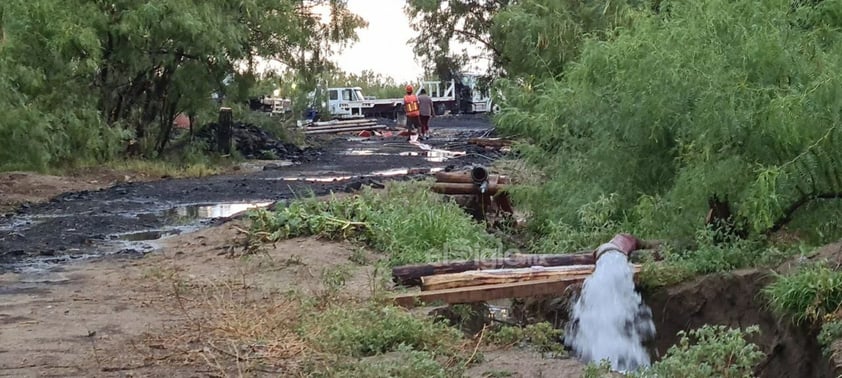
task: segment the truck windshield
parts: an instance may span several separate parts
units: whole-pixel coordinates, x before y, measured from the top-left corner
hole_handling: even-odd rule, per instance
[[[365,100],[365,96],[364,98],[362,91],[359,89],[355,89],[354,92],[356,98],[354,99],[357,101],[361,101]]]

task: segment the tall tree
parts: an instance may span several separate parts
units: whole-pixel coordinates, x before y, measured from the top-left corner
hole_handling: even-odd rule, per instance
[[[0,47],[0,86],[16,88],[15,92],[0,96],[0,109],[10,107],[26,113],[0,122],[0,134],[32,146],[41,158],[27,157],[26,161],[37,167],[74,157],[88,158],[114,151],[115,140],[127,129],[151,151],[162,151],[169,139],[173,119],[178,112],[212,106],[210,99],[211,92],[221,92],[236,98],[243,94],[253,82],[256,57],[273,59],[303,72],[316,72],[326,66],[333,48],[355,40],[357,28],[365,26],[365,21],[349,11],[344,0],[244,0],[236,2],[221,0],[69,0],[61,2],[42,0],[9,0],[0,3],[3,38]],[[327,23],[318,10],[330,11]],[[233,79],[232,87],[222,84],[225,79]],[[0,166],[17,166],[3,159]]]

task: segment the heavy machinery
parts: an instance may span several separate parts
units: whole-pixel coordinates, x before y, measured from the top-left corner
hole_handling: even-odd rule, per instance
[[[462,75],[459,80],[453,79],[446,81],[420,81],[414,88],[416,96],[423,88],[432,99],[436,115],[442,115],[448,112],[452,114],[460,114],[485,113],[499,111],[499,105],[494,104],[487,91],[480,90],[478,84],[478,75]],[[326,89],[327,98],[325,102],[332,118],[342,119],[371,117],[392,118],[400,117],[403,113],[403,98],[381,99],[371,99],[365,97],[360,87],[331,87]]]
[[[326,87],[321,85],[309,94],[308,99],[311,105],[306,118],[331,119],[383,118],[396,119],[404,117],[403,98],[378,99],[365,96],[361,87]],[[416,96],[423,88],[432,99],[436,115],[453,114],[466,114],[499,112],[499,105],[495,104],[488,94],[489,90],[480,90],[478,83],[479,75],[468,74],[446,81],[420,81],[414,88]],[[290,100],[273,97],[263,97],[252,108],[274,113],[291,111],[292,107]],[[329,112],[329,116],[314,113],[318,103]]]

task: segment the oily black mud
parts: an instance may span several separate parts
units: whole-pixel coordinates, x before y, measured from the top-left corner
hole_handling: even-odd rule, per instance
[[[45,203],[24,206],[0,219],[0,272],[26,260],[36,259],[40,262],[53,263],[118,252],[129,254],[137,253],[133,241],[182,230],[179,226],[201,227],[211,223],[211,219],[194,219],[174,209],[217,204],[276,203],[302,196],[352,191],[367,186],[377,186],[388,180],[416,179],[431,171],[458,168],[475,164],[490,164],[500,154],[488,151],[468,150],[467,138],[484,135],[492,126],[486,117],[442,117],[434,120],[431,126],[440,136],[424,142],[435,147],[441,146],[464,153],[460,156],[433,162],[421,154],[415,155],[406,152],[420,152],[420,148],[407,142],[405,136],[354,138],[347,135],[321,137],[310,142],[317,148],[306,150],[284,146],[286,152],[306,157],[290,165],[278,163],[260,172],[189,179],[170,179],[153,182],[119,184],[108,189],[63,194]],[[346,152],[353,149],[372,149],[379,153],[370,155],[350,155]]]

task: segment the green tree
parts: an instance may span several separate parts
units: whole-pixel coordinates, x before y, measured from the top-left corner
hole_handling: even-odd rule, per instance
[[[244,100],[257,80],[255,69],[257,57],[276,60],[305,77],[314,75],[326,67],[335,47],[341,48],[356,39],[356,29],[365,25],[365,21],[348,11],[345,0],[294,0],[276,1],[246,0],[237,2],[184,0],[106,1],[69,0],[65,2],[11,0],[0,3],[0,63],[0,88],[11,88],[0,96],[0,111],[4,110],[0,124],[0,136],[9,148],[3,148],[1,165],[3,169],[40,168],[63,161],[110,157],[116,152],[126,129],[146,147],[145,152],[161,153],[170,139],[172,120],[180,112],[212,108],[211,93],[217,92],[234,101]],[[323,23],[315,7],[325,7],[331,11],[329,22]]]
[[[563,77],[552,77],[532,82],[504,81],[500,83],[511,106],[498,120],[499,129],[507,134],[525,136],[532,146],[524,148],[524,156],[548,173],[549,181],[520,191],[518,198],[535,214],[538,231],[560,222],[575,226],[581,223],[574,210],[613,192],[618,197],[616,217],[636,222],[644,236],[690,238],[700,228],[712,196],[732,206],[736,224],[756,233],[772,231],[788,221],[799,207],[820,198],[840,198],[842,181],[839,125],[842,108],[842,82],[837,74],[842,63],[838,14],[842,14],[842,2],[826,1],[813,5],[794,5],[785,0],[737,1],[714,0],[702,2],[661,2],[659,14],[648,10],[631,11],[632,23],[614,30],[612,38],[585,37],[579,58],[569,64]],[[541,52],[527,51],[523,55],[540,56]]]

